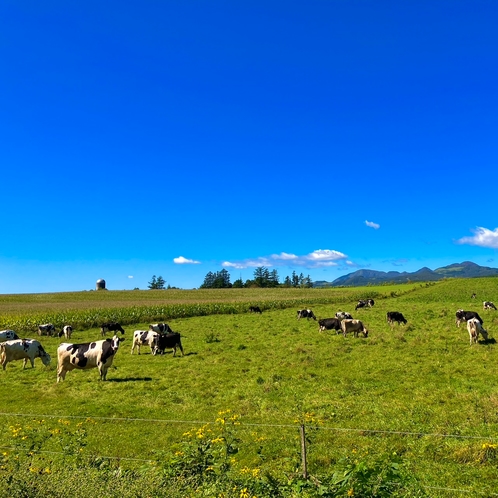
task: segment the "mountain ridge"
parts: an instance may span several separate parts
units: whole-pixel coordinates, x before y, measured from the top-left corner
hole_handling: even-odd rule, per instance
[[[361,269],[338,278],[331,282],[323,281],[317,281],[313,283],[313,287],[362,286],[380,284],[389,282],[396,283],[431,281],[441,280],[445,278],[473,278],[491,276],[498,276],[498,268],[484,267],[470,261],[465,261],[461,263],[455,263],[432,270],[427,267],[423,267],[414,272],[381,271],[365,269]]]

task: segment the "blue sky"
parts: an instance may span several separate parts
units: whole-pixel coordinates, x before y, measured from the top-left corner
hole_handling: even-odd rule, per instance
[[[5,0],[1,3],[0,152],[2,191],[0,265],[0,293],[67,291],[93,289],[96,279],[105,278],[109,289],[146,288],[153,274],[162,276],[170,286],[197,288],[209,271],[229,270],[232,280],[252,278],[256,265],[277,269],[282,279],[293,271],[328,281],[361,268],[410,271],[470,260],[485,266],[497,267],[498,61],[497,1],[260,1],[118,1]]]

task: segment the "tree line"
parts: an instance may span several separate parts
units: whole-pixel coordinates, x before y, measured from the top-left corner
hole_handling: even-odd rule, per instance
[[[294,270],[291,276],[286,276],[282,283],[276,269],[270,270],[263,266],[255,268],[253,275],[253,279],[248,279],[244,282],[241,277],[232,283],[230,275],[226,269],[216,272],[208,272],[200,288],[249,288],[253,287],[257,288],[292,287],[310,288],[314,285],[309,275],[305,276],[301,272],[298,276]]]

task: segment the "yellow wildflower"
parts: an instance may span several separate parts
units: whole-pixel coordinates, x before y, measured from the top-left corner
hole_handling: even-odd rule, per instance
[[[347,496],[354,496],[354,489],[352,488],[351,487],[348,491]]]

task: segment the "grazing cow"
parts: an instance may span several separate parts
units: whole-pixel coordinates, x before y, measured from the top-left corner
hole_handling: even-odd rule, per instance
[[[122,333],[124,335],[125,331],[121,326],[119,323],[113,322],[106,322],[101,325],[101,333],[103,337],[107,331],[118,331]]]
[[[150,324],[149,326],[149,330],[152,331],[159,333],[168,333],[173,332],[169,325],[165,323],[159,323],[155,324]]]
[[[176,355],[177,346],[179,348],[183,357],[184,353],[183,348],[181,342],[180,333],[173,332],[171,333],[163,334],[159,334],[155,337],[154,341],[153,354],[156,355],[157,353],[164,354],[165,349],[174,349],[173,357]]]
[[[62,328],[61,332],[57,333],[59,338],[63,336],[67,339],[70,339],[71,335],[72,335],[73,329],[70,325],[66,325]]]
[[[24,370],[29,359],[30,362],[33,369],[34,367],[34,359],[39,357],[44,365],[47,366],[50,364],[51,358],[49,354],[43,348],[39,341],[30,339],[19,339],[15,340],[11,340],[1,343],[0,344],[0,362],[5,371],[7,363],[16,360],[24,360],[23,365]]]
[[[311,318],[315,320],[317,320],[312,310],[308,309],[304,309],[302,310],[298,310],[297,313],[297,319],[306,318],[309,320]]]
[[[459,309],[456,313],[456,324],[459,328],[461,322],[470,320],[472,318],[477,318],[480,322],[482,326],[483,322],[483,321],[477,312],[471,311],[464,311],[463,309]]]
[[[393,324],[394,322],[398,322],[398,326],[400,323],[406,324],[407,322],[402,313],[395,311],[391,312],[387,312],[387,321],[389,324]]]
[[[143,345],[148,345],[153,352],[155,338],[160,334],[152,330],[135,330],[133,336],[133,342],[131,350],[132,355],[137,347],[139,356],[140,354],[140,347]]]
[[[4,330],[0,331],[0,342],[6,342],[4,341],[19,339],[18,335],[12,330],[8,329],[10,330]]]
[[[478,343],[478,337],[480,333],[486,341],[488,339],[488,335],[487,331],[483,328],[481,322],[476,318],[472,318],[467,321],[467,327],[469,334],[470,340],[470,344]]]
[[[348,319],[353,319],[352,315],[346,312],[338,311],[340,312],[336,312],[335,317],[339,319],[339,320]]]
[[[121,342],[125,340],[114,335],[112,339],[109,338],[88,343],[77,344],[65,343],[60,344],[57,350],[58,360],[57,382],[64,380],[67,372],[77,368],[85,370],[87,369],[98,368],[101,380],[105,381],[108,370],[112,363]]]
[[[357,305],[356,306],[355,310],[366,307],[373,307],[375,303],[373,299],[367,299],[365,300],[359,300]]]
[[[325,319],[322,319],[318,320],[319,326],[319,330],[320,332],[326,330],[336,330],[338,334],[342,329],[341,328],[341,322],[342,321],[337,318],[329,318]]]
[[[497,309],[493,302],[485,301],[483,303],[483,310],[487,310],[492,309],[497,310]]]
[[[341,321],[341,329],[345,338],[348,332],[353,332],[354,337],[358,337],[360,332],[365,336],[363,337],[368,337],[368,331],[364,325],[360,320],[345,319]]]
[[[262,313],[261,309],[257,306],[250,306],[249,311],[253,313],[257,313],[262,314]]]
[[[55,335],[55,327],[52,323],[48,323],[46,324],[38,325],[38,335],[40,336],[45,335],[50,336]]]
[[[475,299],[476,297],[476,293],[474,293],[471,295],[471,299]]]

